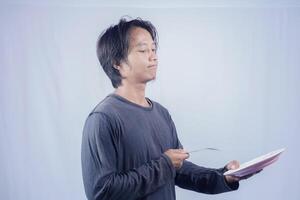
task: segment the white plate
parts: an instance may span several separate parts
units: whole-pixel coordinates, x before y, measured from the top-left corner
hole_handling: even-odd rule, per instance
[[[273,163],[278,160],[279,156],[285,149],[284,148],[282,149],[276,150],[261,156],[254,159],[245,163],[241,164],[239,168],[234,170],[228,170],[228,171],[223,174],[225,175],[230,175],[238,177],[242,177],[247,175],[252,174],[263,169],[265,167]]]

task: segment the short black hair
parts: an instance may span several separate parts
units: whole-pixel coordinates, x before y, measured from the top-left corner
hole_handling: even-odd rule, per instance
[[[120,20],[118,24],[110,26],[110,27],[101,33],[98,39],[97,44],[97,56],[102,67],[105,72],[110,79],[114,88],[121,86],[122,78],[119,70],[114,67],[114,65],[118,65],[122,62],[127,60],[128,55],[129,51],[130,33],[132,29],[138,27],[147,30],[150,34],[155,44],[157,45],[158,41],[157,31],[150,21],[146,21],[139,18],[133,19],[128,21],[127,19],[123,17]]]

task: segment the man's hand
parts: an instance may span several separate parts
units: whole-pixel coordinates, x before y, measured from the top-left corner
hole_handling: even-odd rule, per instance
[[[189,156],[188,152],[182,149],[170,149],[163,153],[165,154],[170,158],[175,169],[180,169],[182,165],[184,160],[188,158]]]
[[[225,177],[227,182],[230,183],[237,182],[241,180],[247,179],[252,176],[262,171],[261,169],[260,171],[258,171],[252,174],[247,175],[243,177],[238,177],[227,175]],[[230,162],[226,165],[226,169],[229,170],[233,170],[239,168],[240,165],[238,161],[234,160]]]
[[[230,162],[226,165],[226,169],[229,170],[233,170],[239,168],[240,165],[238,161],[234,160]],[[241,179],[239,177],[231,176],[230,175],[226,175],[225,177],[227,182],[230,183],[237,182]]]

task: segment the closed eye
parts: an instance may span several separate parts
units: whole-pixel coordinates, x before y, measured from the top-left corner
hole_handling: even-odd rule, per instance
[[[150,50],[138,50],[138,52],[145,53],[149,51]],[[156,52],[157,50],[158,49],[155,48],[151,49],[152,52]]]

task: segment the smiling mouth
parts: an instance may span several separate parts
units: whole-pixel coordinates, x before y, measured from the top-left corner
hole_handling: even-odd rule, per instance
[[[150,65],[149,68],[157,68],[157,65]]]

